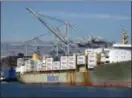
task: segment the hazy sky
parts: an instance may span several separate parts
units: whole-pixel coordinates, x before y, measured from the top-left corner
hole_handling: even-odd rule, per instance
[[[38,1],[28,2],[13,1],[11,2],[2,2],[1,7],[2,7],[1,12],[1,37],[2,41],[18,41],[31,39],[33,37],[38,35],[45,34],[48,32],[47,28],[45,27],[34,17],[26,10],[25,9],[26,7],[30,7],[34,9],[36,12],[40,12],[45,14],[51,16],[61,19],[70,21],[75,26],[78,31],[78,32],[71,30],[74,32],[69,36],[72,36],[72,38],[84,36],[86,35],[101,36],[108,40],[117,41],[117,42],[121,41],[121,35],[122,27],[123,25],[128,32],[128,35],[131,36],[131,20],[130,22],[131,16],[131,6],[130,2],[79,2],[45,2],[36,2]],[[59,25],[59,22],[53,22],[44,18],[46,21],[53,25],[58,23]],[[50,37],[48,36],[44,39],[49,39]]]

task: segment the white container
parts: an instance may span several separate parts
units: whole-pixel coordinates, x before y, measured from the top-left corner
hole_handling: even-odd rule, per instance
[[[20,67],[22,66],[17,66],[16,68],[16,72],[20,72]]]
[[[39,62],[37,65],[37,71],[41,71],[42,67],[42,62]]]
[[[94,52],[94,49],[85,49],[85,55],[89,55],[87,54],[92,53]]]
[[[25,65],[29,65],[27,64],[32,65],[34,64],[34,61],[32,60],[26,60],[25,63],[24,61]]]
[[[32,67],[34,67],[30,64],[26,64],[28,65],[24,65],[26,66],[26,70],[29,71],[33,70]]]
[[[53,62],[53,58],[46,58],[46,64],[47,62],[50,63],[48,62]]]
[[[42,63],[42,66],[41,71],[46,71],[47,69],[46,64],[44,63]]]
[[[48,70],[52,70],[52,64],[54,63],[50,62],[46,62],[46,69]]]
[[[68,69],[76,69],[76,56],[75,55],[73,56],[68,56]]]
[[[44,59],[43,58],[42,63],[46,63],[46,59]]]
[[[60,68],[60,61],[54,61],[53,64],[53,68],[52,66],[53,70],[60,70],[61,66]]]
[[[42,58],[42,63],[46,63],[46,57],[44,55]]]
[[[97,64],[97,54],[93,53],[90,53],[88,56],[88,68],[94,68]]]
[[[48,70],[52,70],[53,60],[53,58],[46,58],[46,69]]]
[[[68,69],[68,57],[66,56],[61,56],[61,68],[62,70],[67,69]]]
[[[25,71],[26,73],[26,69],[25,66],[20,66],[20,72],[22,75]]]
[[[18,58],[17,61],[17,66],[21,66],[24,65],[24,59],[22,58]]]
[[[86,56],[84,55],[80,55],[78,56],[77,57],[77,64],[79,65],[86,64]]]

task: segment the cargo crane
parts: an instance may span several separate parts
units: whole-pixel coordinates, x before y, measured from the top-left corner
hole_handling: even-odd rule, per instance
[[[43,16],[51,20],[54,20],[64,24],[65,26],[65,36],[63,37],[68,38],[68,27],[72,28],[73,30],[77,30],[72,26],[74,25],[70,25],[72,24],[68,21],[66,21],[56,18],[57,17],[53,17],[46,15],[42,14],[44,13],[39,13],[39,15]],[[59,29],[58,26],[57,28]]]
[[[40,15],[47,18],[51,20],[54,20],[58,22],[63,23],[65,26],[65,30],[63,38],[64,36],[65,40],[69,41],[67,40],[69,40],[68,37],[68,27],[72,28],[73,30],[77,30],[71,25],[72,24],[67,21],[62,20],[55,17],[47,16],[49,15],[44,15],[43,13],[39,13],[39,15]],[[58,50],[59,46],[62,47],[62,45],[60,46],[59,42],[57,37],[55,35],[55,44],[54,45],[56,49],[55,50],[58,57]],[[68,43],[67,46],[67,53],[68,55],[70,50],[68,49],[70,48]],[[57,27],[56,30],[58,30],[59,33],[61,33],[59,27]],[[60,51],[61,51],[61,50],[60,49]]]
[[[39,42],[44,43],[43,41],[39,39],[41,37],[46,35],[40,35],[35,37],[34,37],[30,40],[22,42],[25,44],[23,44],[25,47],[26,53],[26,57],[27,55],[28,49],[27,48],[30,44],[30,42],[34,41],[34,45],[36,48],[36,50],[34,51],[41,52],[39,50],[39,46],[37,42],[37,41],[41,41]]]
[[[51,52],[54,55],[55,54],[55,57],[58,57],[59,55],[64,55],[65,54],[65,51],[64,51],[64,44],[63,43],[61,43],[61,41],[56,36],[54,36],[54,34],[53,34],[53,48]],[[66,28],[65,29],[67,29],[67,25],[65,21],[64,22],[61,20],[53,17],[53,18],[49,16],[46,15],[46,16],[45,15],[41,15],[49,19],[48,19],[57,21],[57,22],[60,22],[63,23],[63,25],[60,25],[56,27],[55,30],[60,33],[59,34],[60,36],[64,37],[64,39],[68,41],[68,33],[67,30],[62,32],[60,29],[61,26],[66,26]],[[69,49],[68,44],[67,44],[67,49]],[[66,53],[69,54],[69,53]],[[68,52],[68,51],[67,51]]]
[[[68,34],[67,37],[64,37],[59,34],[59,32],[54,29],[50,26],[42,19],[41,19],[39,15],[42,15],[42,14],[37,13],[30,8],[25,8],[36,17],[47,29],[48,27],[49,32],[50,31],[60,40],[67,46],[67,56],[69,53],[69,45],[72,46],[73,46],[68,40]],[[68,26],[72,27],[71,26],[68,22],[65,21],[65,22],[61,20],[55,19],[62,22],[66,24],[66,35],[67,33]],[[52,19],[54,18],[48,16],[51,20]],[[43,16],[44,16],[45,15],[43,15]],[[47,17],[47,16],[46,16],[46,17]]]
[[[41,44],[44,44],[44,42],[38,38],[45,36],[45,34],[42,35],[40,35],[32,38],[32,39],[25,41],[22,42],[22,44],[10,44],[12,45],[19,46],[23,46],[25,49],[25,56],[28,56],[28,46],[35,46],[36,47],[35,51],[37,51],[37,50],[40,45],[37,43],[40,42]],[[33,44],[30,43],[34,42],[33,43]],[[44,46],[45,45],[43,45],[43,46]]]

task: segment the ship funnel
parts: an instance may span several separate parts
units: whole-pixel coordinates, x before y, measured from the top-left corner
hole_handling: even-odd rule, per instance
[[[38,46],[36,52],[32,55],[32,59],[35,60],[39,60],[40,58],[40,53],[39,48]]]
[[[34,53],[32,56],[32,59],[35,60],[39,60],[40,59],[40,55],[38,53]]]

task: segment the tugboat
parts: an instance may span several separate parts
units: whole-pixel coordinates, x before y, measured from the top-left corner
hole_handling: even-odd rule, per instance
[[[8,72],[8,76],[6,77],[4,77],[4,72],[1,72],[1,80],[0,81],[3,82],[13,82],[17,81],[16,74],[16,72],[14,68],[12,67],[10,68],[9,68]]]

